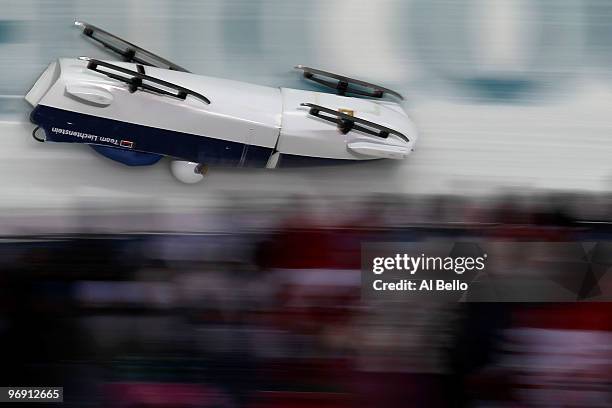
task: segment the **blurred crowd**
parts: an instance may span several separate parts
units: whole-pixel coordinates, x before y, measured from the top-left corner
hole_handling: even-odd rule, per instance
[[[361,299],[360,254],[361,242],[469,238],[516,241],[606,241],[612,238],[612,196],[542,193],[479,197],[436,196],[314,197],[262,197],[232,194],[207,210],[168,214],[97,214],[94,207],[74,214],[71,231],[43,227],[44,217],[20,233],[3,234],[1,246],[0,328],[1,384],[27,386],[63,386],[66,407],[248,407],[252,408],[377,407],[612,407],[612,305],[605,303],[453,303],[413,301],[368,301]]]

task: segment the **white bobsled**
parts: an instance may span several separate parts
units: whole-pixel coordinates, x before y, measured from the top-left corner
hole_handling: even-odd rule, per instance
[[[186,182],[198,181],[208,166],[264,167],[271,168],[337,164],[376,159],[405,159],[412,151],[417,138],[415,127],[399,103],[381,98],[387,94],[401,99],[401,95],[388,89],[361,81],[308,67],[298,66],[306,78],[336,89],[338,94],[263,86],[193,74],[168,61],[89,24],[78,23],[86,35],[121,55],[128,62],[115,62],[86,58],[63,58],[51,63],[27,94],[25,99],[34,107],[30,118],[37,126],[33,136],[39,141],[87,144],[105,156],[131,166],[154,164],[165,155],[176,161],[172,167],[174,175]],[[36,133],[41,128],[45,135]]]

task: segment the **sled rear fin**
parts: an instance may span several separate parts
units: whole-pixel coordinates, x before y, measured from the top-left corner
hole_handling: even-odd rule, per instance
[[[139,89],[184,100],[189,94],[207,104],[210,104],[210,100],[206,97],[194,91],[176,84],[146,75],[142,65],[138,65],[138,72],[112,64],[107,62],[80,56],[80,59],[88,61],[88,69],[102,74],[119,81],[129,84],[132,93]],[[160,85],[166,89],[151,85],[149,83]],[[106,69],[100,69],[101,66]],[[168,90],[174,90],[174,93]]]
[[[353,130],[355,130],[385,139],[392,134],[397,136],[407,143],[409,142],[408,137],[398,131],[370,121],[335,110],[311,103],[302,103],[301,106],[309,107],[310,109],[309,113],[314,116],[333,123],[336,123],[340,131],[345,134]],[[322,111],[325,115],[321,115]]]
[[[303,71],[304,78],[311,80],[325,86],[336,90],[339,95],[351,94],[375,98],[381,98],[386,94],[391,95],[403,100],[403,96],[397,92],[387,88],[360,80],[337,74],[301,65],[297,65],[295,68]],[[334,82],[322,78],[328,78],[338,81]],[[356,85],[357,87],[352,86],[350,85]]]
[[[132,62],[155,67],[184,72],[189,72],[189,71],[174,63],[151,52],[133,44],[93,25],[84,22],[76,21],[75,25],[83,29],[83,34],[88,37],[97,42],[107,49],[120,55],[125,62]]]

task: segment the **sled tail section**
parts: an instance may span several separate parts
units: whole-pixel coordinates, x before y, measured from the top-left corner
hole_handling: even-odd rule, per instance
[[[75,25],[82,28],[84,35],[90,38],[94,41],[100,44],[105,48],[121,56],[125,62],[131,62],[166,69],[184,72],[189,72],[188,70],[168,60],[138,46],[131,43],[93,25],[84,22],[76,21]]]
[[[335,110],[311,103],[303,103],[300,105],[310,108],[309,113],[311,115],[336,124],[341,132],[345,134],[353,130],[369,134],[380,138],[387,139],[391,135],[395,135],[407,143],[410,142],[409,138],[398,131],[381,125],[361,118],[352,116],[351,114]]]
[[[145,68],[141,65],[137,65],[138,72],[102,61],[85,57],[79,57],[83,60],[88,61],[87,67],[88,69],[102,74],[108,77],[125,83],[129,85],[131,94],[139,89],[184,100],[189,94],[207,104],[211,103],[209,99],[203,95],[187,88],[145,74]],[[159,84],[162,88],[150,84]]]
[[[49,65],[35,83],[26,95],[25,98],[28,103],[33,106],[36,106],[54,84],[59,79],[61,72],[60,64],[56,61],[49,64]]]
[[[344,96],[350,94],[374,98],[381,98],[388,94],[402,100],[404,99],[400,93],[381,86],[345,76],[301,65],[297,65],[295,68],[303,71],[303,77],[322,85],[336,90],[338,94]],[[335,82],[330,80],[335,80]]]

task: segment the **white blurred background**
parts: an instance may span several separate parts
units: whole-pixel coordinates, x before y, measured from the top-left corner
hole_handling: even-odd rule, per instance
[[[612,2],[597,0],[351,0],[323,1],[247,0],[169,1],[120,0],[0,1],[0,165],[1,207],[15,211],[62,211],[90,201],[105,209],[147,206],[168,209],[204,207],[222,193],[250,191],[262,195],[281,193],[361,195],[375,193],[482,195],[508,191],[545,191],[607,192],[612,185],[612,78],[608,72],[612,64]],[[417,124],[421,136],[414,154],[402,163],[378,163],[344,167],[280,171],[249,171],[214,169],[204,183],[196,186],[182,186],[171,177],[166,161],[142,170],[127,168],[96,155],[85,146],[39,144],[30,139],[29,108],[22,98],[49,61],[61,56],[113,57],[85,40],[71,23],[76,19],[90,22],[166,57],[197,73],[275,86],[309,87],[291,67],[299,63],[362,78],[396,89],[407,96],[406,109]]]

